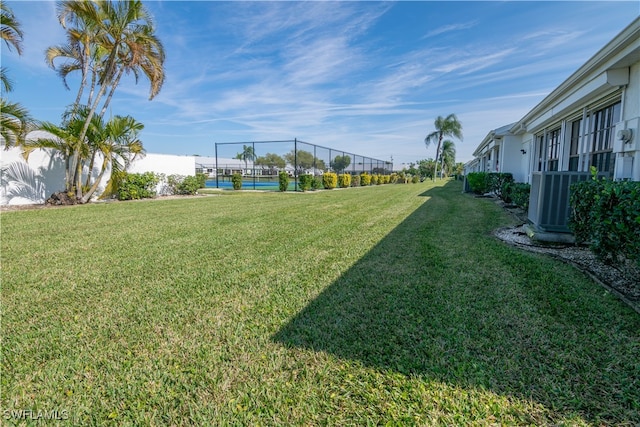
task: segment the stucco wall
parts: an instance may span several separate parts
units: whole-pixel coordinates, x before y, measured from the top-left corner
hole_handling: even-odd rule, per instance
[[[48,196],[64,187],[64,174],[65,169],[64,160],[52,150],[35,150],[29,157],[28,163],[22,158],[21,149],[14,148],[0,152],[0,167],[1,171],[0,194],[0,205],[42,204]]]

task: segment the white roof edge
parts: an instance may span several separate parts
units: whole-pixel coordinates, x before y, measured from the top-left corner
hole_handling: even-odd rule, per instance
[[[621,50],[630,45],[636,43],[640,44],[640,14],[626,27],[619,33],[565,80],[522,118],[513,125],[509,130],[515,134],[526,132],[526,123],[529,119],[540,111],[547,107],[564,94],[568,88],[572,86],[586,75],[593,71],[612,57]]]

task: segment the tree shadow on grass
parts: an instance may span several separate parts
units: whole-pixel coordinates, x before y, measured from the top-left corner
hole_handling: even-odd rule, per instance
[[[611,313],[610,306],[577,301],[575,286],[563,291],[552,275],[539,278],[540,272],[522,265],[531,262],[531,258],[492,239],[486,232],[470,233],[467,224],[473,216],[463,217],[459,226],[449,223],[448,237],[438,231],[457,209],[476,209],[480,202],[458,192],[459,186],[452,183],[423,193],[428,199],[397,227],[275,334],[272,339],[287,346],[322,351],[384,371],[388,370],[468,388],[479,388],[540,403],[552,412],[551,419],[578,414],[588,422],[623,423],[640,422],[637,361],[640,356],[640,321],[624,308]],[[514,277],[514,286],[495,285],[506,280],[482,272],[483,267],[497,264],[504,276]],[[481,266],[472,271],[461,271],[463,265]],[[610,359],[615,352],[625,354],[619,361]],[[459,244],[461,253],[451,248]],[[619,406],[610,408],[612,400]]]

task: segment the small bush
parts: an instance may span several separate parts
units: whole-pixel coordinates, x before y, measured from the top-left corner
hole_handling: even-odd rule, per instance
[[[315,176],[312,182],[312,190],[318,190],[323,188],[323,184],[321,179],[319,178],[315,178]]]
[[[325,189],[332,189],[336,188],[338,178],[336,174],[332,172],[325,172],[322,176],[322,182]]]
[[[367,186],[371,185],[371,175],[369,175],[369,174],[365,172],[360,175],[360,182],[361,186]]]
[[[394,184],[398,182],[398,174],[394,173],[392,173],[389,177],[389,183]]]
[[[280,171],[278,175],[279,177],[279,191],[283,192],[287,191],[289,183],[289,178],[290,180],[288,173],[284,171]]]
[[[198,189],[203,188],[201,185],[203,181],[197,176],[186,176],[174,174],[175,175],[169,175],[166,179],[165,189],[162,194],[173,195],[192,195],[196,194]]]
[[[342,174],[338,175],[338,186],[341,188],[346,188],[350,187],[351,183],[351,175],[347,173]]]
[[[352,187],[356,187],[360,186],[361,175],[353,175],[352,178],[351,185]]]
[[[502,189],[504,184],[508,182],[513,182],[513,177],[511,173],[487,173],[487,178],[488,192],[493,192],[497,196],[502,199]]]
[[[242,187],[242,175],[238,173],[234,173],[231,178],[232,184],[234,190],[240,190]]]
[[[416,175],[411,178],[411,183],[416,184],[420,182],[420,180],[419,176]]]
[[[117,196],[119,200],[132,200],[146,198],[151,198],[156,195],[155,190],[156,187],[159,182],[159,177],[152,172],[146,172],[144,173],[127,173],[122,176],[118,187]]]
[[[378,183],[378,175],[371,175],[370,178],[370,185],[377,185]]]
[[[203,173],[196,173],[195,177],[196,177],[198,184],[198,189],[204,188],[206,187],[207,175]]]
[[[590,247],[597,256],[605,262],[616,263],[623,257],[633,260],[640,266],[640,182],[625,181],[597,180],[592,180],[572,184],[570,196],[571,212],[569,223],[569,227],[573,232],[577,242],[591,242]]]
[[[302,192],[306,191],[312,188],[312,186],[314,178],[312,175],[308,174],[304,174],[299,176],[299,187]]]
[[[513,182],[508,184],[509,197],[511,201],[506,203],[512,203],[520,207],[525,210],[528,210],[530,194],[530,184],[524,183],[517,183]]]

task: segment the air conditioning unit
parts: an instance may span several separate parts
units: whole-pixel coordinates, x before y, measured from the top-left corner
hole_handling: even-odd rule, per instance
[[[537,229],[547,232],[553,232],[570,233],[568,226],[568,222],[570,215],[570,186],[575,183],[591,179],[591,174],[587,172],[536,172],[532,174],[532,179],[528,215],[528,219]]]

